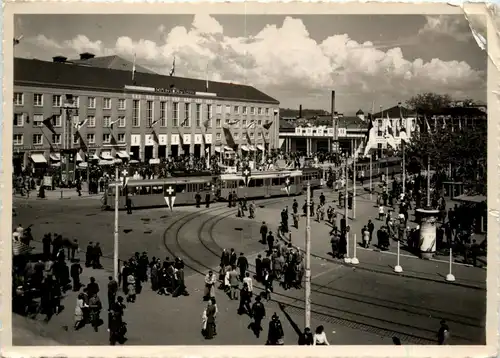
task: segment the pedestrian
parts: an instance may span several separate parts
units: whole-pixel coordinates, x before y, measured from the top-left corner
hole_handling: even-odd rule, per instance
[[[102,323],[100,317],[100,313],[102,309],[102,304],[97,294],[93,294],[90,298],[89,300],[90,320],[92,327],[93,327],[95,332],[98,332],[98,328]]]
[[[136,298],[136,280],[132,272],[125,278],[125,279],[127,283],[127,302],[131,302],[131,303],[135,302]]]
[[[96,294],[100,292],[99,286],[96,282],[95,278],[94,277],[90,277],[90,281],[86,288],[87,292],[87,294],[90,298],[93,294]]]
[[[240,276],[239,277],[242,282],[245,277],[245,273],[249,266],[248,261],[242,252],[241,254],[240,252],[240,256],[237,261],[237,265],[239,269]]]
[[[127,214],[132,214],[132,202],[131,198],[127,195],[126,198],[126,206]]]
[[[218,311],[215,298],[211,298],[203,314],[204,326],[204,332],[203,332],[205,339],[209,340],[213,338],[217,334],[216,329],[216,318]]]
[[[370,220],[372,219],[369,219],[367,225],[367,226],[369,233],[369,243],[371,243],[373,236],[374,229],[374,225],[372,221]]]
[[[80,275],[82,274],[83,270],[81,266],[78,261],[75,261],[71,266],[70,273],[73,283],[73,289],[74,293],[79,291],[81,286]]]
[[[180,268],[175,271],[176,287],[172,295],[173,297],[177,297],[181,295],[185,296],[189,296],[189,294],[187,291],[185,284],[184,274],[184,270],[181,265]],[[182,261],[181,264],[183,265]]]
[[[200,208],[201,200],[201,195],[198,191],[195,195],[196,207],[196,208]]]
[[[249,217],[250,219],[254,219],[255,218],[255,214],[256,206],[254,201],[252,201],[249,205]]]
[[[240,301],[238,311],[237,311],[239,315],[241,315],[247,312],[250,316],[252,314],[250,305],[251,301],[251,294],[247,283],[243,283],[243,285],[240,291]]]
[[[51,235],[50,233],[46,234],[45,234],[42,240],[43,248],[43,256],[46,258],[44,259],[49,259],[50,255],[50,251],[52,242]]]
[[[108,299],[108,307],[110,310],[112,306],[115,302],[116,297],[118,289],[118,283],[114,280],[112,276],[109,276],[108,279],[108,289],[107,293]]]
[[[212,270],[210,270],[206,276],[205,279],[205,284],[203,300],[207,301],[210,299],[215,297],[215,290],[216,276],[214,275]]]
[[[205,196],[205,200],[206,208],[209,208],[210,206],[210,199],[211,197],[209,192],[207,192]]]
[[[86,253],[85,257],[86,257],[85,263],[85,267],[87,267],[87,268],[92,266],[93,256],[93,242],[89,242],[86,249]]]
[[[100,263],[100,259],[103,254],[99,243],[97,241],[93,249],[93,263],[92,267],[95,269],[101,269],[102,267],[102,265]]]
[[[271,230],[270,232],[269,230],[269,234],[267,236],[268,252],[271,253],[272,253],[274,245],[274,237]]]
[[[256,277],[255,277],[258,282],[260,282],[262,278],[262,255],[260,254],[259,253],[256,259],[255,259]]]
[[[234,248],[232,248],[230,249],[229,266],[235,266],[237,262],[237,256],[235,251]]]
[[[439,345],[448,345],[449,343],[450,334],[450,330],[445,320],[441,320],[440,323],[440,327],[437,334],[438,344]]]
[[[246,272],[245,277],[243,280],[243,283],[246,284],[247,284],[250,294],[251,297],[253,293],[253,281],[251,277],[249,272]]]
[[[77,298],[76,303],[74,315],[74,330],[78,330],[84,326],[85,324],[84,316],[84,312],[87,308],[88,310],[88,305],[85,304],[83,295],[84,294],[80,293]]]
[[[252,307],[252,313],[253,321],[250,325],[253,331],[257,338],[259,338],[260,334],[260,333],[263,329],[261,325],[262,320],[265,318],[266,314],[265,308],[262,302],[261,301],[261,296],[257,296],[255,300],[255,302]]]
[[[230,299],[233,300],[238,299],[238,289],[239,287],[238,274],[236,270],[236,266],[233,265],[231,270],[229,273],[230,296]]]
[[[266,244],[266,239],[268,231],[268,226],[267,228],[266,222],[263,222],[260,229],[261,239],[261,243]]]
[[[325,328],[321,325],[317,327],[313,338],[313,345],[330,345],[328,341],[325,333],[324,329]]]
[[[268,335],[268,337],[266,345],[284,345],[284,334],[282,326],[278,316],[277,313],[274,313],[271,320],[269,324]]]
[[[313,345],[313,341],[314,342],[312,333],[309,327],[307,327],[303,330],[305,331],[299,336],[298,345]]]

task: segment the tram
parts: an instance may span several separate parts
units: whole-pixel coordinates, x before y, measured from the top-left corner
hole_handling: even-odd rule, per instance
[[[248,186],[245,185],[244,178],[240,173],[236,174],[222,174],[219,179],[220,185],[220,199],[227,200],[230,193],[235,192],[238,197],[254,198],[264,198],[288,195],[286,191],[286,180],[289,179],[289,195],[298,195],[302,193],[303,189],[302,170],[279,170],[281,171],[252,172],[250,176]]]
[[[122,182],[119,182],[119,200],[118,208],[123,210],[126,206],[126,195],[131,199],[132,209],[143,208],[161,207],[166,206],[164,195],[164,189],[168,186],[175,185],[176,189],[176,197],[175,206],[188,205],[196,203],[195,197],[196,193],[200,193],[203,202],[207,193],[211,193],[211,201],[217,201],[217,196],[216,179],[210,175],[205,176],[191,177],[174,177],[159,179],[147,179],[143,180],[129,179],[124,191],[122,187]],[[115,209],[115,192],[116,182],[111,182],[108,187],[103,198],[105,209]]]
[[[376,161],[372,161],[372,168],[371,173],[372,179],[380,177],[387,172],[389,176],[393,174],[398,174],[402,172],[402,159],[398,157],[388,157],[386,158],[382,158]],[[356,163],[356,176],[359,180],[363,172],[365,180],[370,178],[370,163],[365,161]]]
[[[305,168],[301,169],[302,173],[302,180],[305,184],[310,183],[312,189],[314,189],[321,188],[326,182],[323,178],[323,170],[320,168],[308,167],[310,168]]]

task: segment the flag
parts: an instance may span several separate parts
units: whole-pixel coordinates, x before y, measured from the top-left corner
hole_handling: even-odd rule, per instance
[[[127,170],[123,170],[122,173],[122,186],[124,191],[127,186],[129,178],[128,177],[128,172]]]
[[[229,128],[225,127],[223,127],[224,136],[226,141],[226,143],[229,147],[233,148],[237,145],[236,144]]]
[[[176,58],[174,57],[172,66],[171,71],[170,70],[169,76],[174,76],[175,74],[175,62]]]
[[[134,53],[134,57],[132,71],[132,81],[136,80],[135,79],[136,65],[136,53]]]
[[[114,124],[118,123],[120,119],[116,119],[118,120],[112,121],[109,123],[109,128],[110,128],[112,129]]]
[[[445,130],[446,128],[446,119],[443,115],[442,121],[443,119],[442,129]]]
[[[13,45],[15,46],[19,44],[21,39],[25,36],[21,35],[17,38],[14,38],[13,41]]]
[[[461,118],[458,119],[459,126],[459,130],[462,131],[462,125]]]
[[[248,131],[246,131],[246,138],[247,144],[251,145],[252,143],[251,144],[251,139],[249,135]]]
[[[77,122],[76,124],[75,122],[75,128],[77,132],[80,131],[81,128],[87,123],[88,119],[87,117],[85,120]]]
[[[56,132],[53,125],[52,121],[54,120],[57,115],[53,115],[50,117],[45,119],[42,123],[54,134],[56,134]]]
[[[149,126],[150,128],[154,126],[161,118],[157,118],[157,119],[151,122]]]
[[[251,171],[250,167],[246,166],[242,171],[242,177],[243,175],[245,185],[248,186],[251,175]]]
[[[176,186],[175,184],[173,185],[168,184],[164,186],[164,197],[167,207],[169,207],[172,211],[175,202],[176,196]]]
[[[208,92],[209,87],[208,76],[208,68],[209,64],[207,62],[206,71],[206,91]]]
[[[364,157],[368,156],[369,151],[376,145],[375,137],[376,135],[376,129],[373,124],[373,120],[371,119],[370,118],[367,131],[365,135],[366,141],[364,153]]]
[[[203,123],[203,127],[206,129],[204,130],[208,130],[211,118],[206,119]]]
[[[273,123],[271,121],[269,122],[268,122],[261,126],[266,130],[269,130]]]
[[[254,127],[256,122],[251,122],[247,127],[247,129],[249,129],[253,127]]]
[[[110,144],[113,146],[117,146],[118,144],[114,136],[112,135],[111,134]]]
[[[387,112],[386,129],[385,134],[385,138],[387,142],[393,149],[397,149],[397,147],[395,142],[393,130],[390,118],[389,119],[389,115]]]
[[[159,144],[159,138],[155,130],[153,130],[152,133],[153,139],[155,143]]]
[[[291,177],[287,176],[285,182],[285,189],[287,193],[288,196],[290,193],[290,185],[291,183],[290,178]]]
[[[84,141],[84,139],[80,132],[75,133],[79,136],[79,142],[81,150],[83,150],[85,152],[89,151],[88,150],[88,149]]]
[[[186,126],[189,119],[190,118],[185,118],[183,122],[182,122],[180,126],[182,127]]]
[[[399,135],[402,141],[408,143],[409,141],[408,134],[407,136],[406,129],[406,120],[403,119],[402,109],[400,105],[399,109],[400,111],[400,122],[399,120],[400,126],[400,131]]]
[[[239,123],[240,120],[238,118],[237,120],[231,121],[227,123],[227,124],[231,126],[233,125],[237,125],[235,124]]]
[[[429,123],[426,117],[424,116],[425,123],[426,127],[428,133],[431,134],[431,128]]]

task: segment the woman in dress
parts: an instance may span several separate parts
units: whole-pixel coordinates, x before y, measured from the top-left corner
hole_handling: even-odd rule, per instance
[[[135,302],[136,296],[136,284],[134,275],[131,273],[130,273],[127,278],[127,286],[128,290],[127,295],[127,302]]]
[[[77,297],[75,310],[74,315],[75,322],[74,325],[74,329],[77,330],[81,328],[82,328],[85,323],[84,315],[84,311],[89,308],[88,307],[84,300],[84,296],[81,292]]]
[[[205,327],[205,338],[207,339],[211,339],[217,334],[216,331],[216,316],[218,311],[215,298],[211,298],[209,303],[205,311],[206,320]]]

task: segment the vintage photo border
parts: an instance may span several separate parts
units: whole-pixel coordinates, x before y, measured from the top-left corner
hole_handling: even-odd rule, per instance
[[[88,3],[68,1],[64,2],[42,2],[6,3],[3,8],[3,117],[2,152],[3,166],[0,180],[1,200],[1,212],[0,225],[2,229],[0,251],[1,300],[0,305],[1,331],[0,335],[1,355],[8,357],[70,356],[75,357],[137,357],[150,356],[195,357],[265,357],[295,356],[314,357],[355,356],[384,357],[393,356],[434,357],[497,356],[499,339],[498,302],[499,285],[498,270],[499,221],[498,217],[500,156],[500,105],[500,78],[499,74],[500,56],[499,40],[500,32],[496,29],[491,13],[484,4],[468,4],[460,7],[443,4],[418,4],[355,3],[344,4],[328,3],[197,3],[165,3],[161,4],[127,3]],[[276,347],[258,346],[89,346],[84,348],[76,346],[47,346],[41,347],[12,346],[11,314],[11,269],[12,185],[11,181],[12,165],[12,146],[13,84],[13,48],[14,14],[55,14],[59,13],[100,14],[163,13],[171,14],[187,14],[203,12],[214,14],[369,14],[460,14],[484,14],[487,22],[488,63],[487,98],[488,120],[488,235],[491,239],[488,244],[487,293],[486,346],[341,346],[314,348],[287,346]]]

